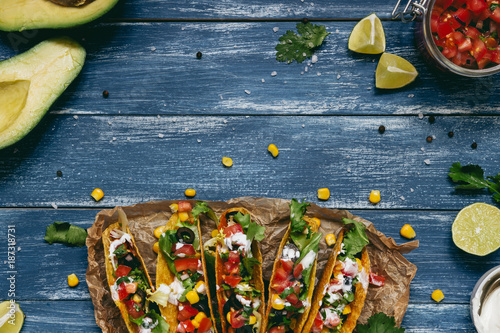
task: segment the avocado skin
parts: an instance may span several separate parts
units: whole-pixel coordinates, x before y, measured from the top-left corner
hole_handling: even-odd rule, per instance
[[[9,59],[0,62],[0,82],[22,80],[27,80],[31,82],[26,103],[20,114],[14,123],[0,133],[0,149],[10,146],[20,140],[36,126],[52,105],[78,75],[83,67],[86,55],[85,49],[75,41],[67,37],[51,38],[42,42],[25,52]]]
[[[20,31],[32,29],[55,29],[72,27],[84,24],[92,21],[100,17],[112,9],[119,0],[95,0],[90,3],[80,7],[67,7],[59,5],[48,0],[1,0],[0,9],[0,30],[5,31]]]

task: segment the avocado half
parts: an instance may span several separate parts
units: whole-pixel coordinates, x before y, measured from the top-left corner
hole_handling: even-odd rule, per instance
[[[31,29],[42,29],[47,28],[52,29],[72,27],[90,22],[100,17],[109,11],[119,0],[95,0],[85,5],[77,7],[66,7],[47,0],[0,0],[0,30],[7,31],[19,31]]]
[[[34,128],[56,100],[65,90],[81,71],[85,60],[86,52],[84,48],[72,39],[65,37],[46,40],[26,52],[1,62],[0,64],[0,150],[20,140]]]

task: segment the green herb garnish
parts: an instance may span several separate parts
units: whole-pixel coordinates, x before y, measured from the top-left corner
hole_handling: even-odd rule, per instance
[[[48,226],[46,230],[45,239],[49,244],[56,243],[62,243],[69,246],[77,246],[81,247],[85,245],[85,243],[87,236],[87,231],[80,227],[69,224],[71,223],[57,221],[52,224]]]
[[[488,176],[485,180],[483,169],[477,165],[470,165],[462,166],[458,161],[451,166],[449,175],[453,182],[459,183],[459,185],[455,186],[455,189],[460,189],[471,190],[487,188],[493,194],[493,198],[495,201],[500,203],[500,173],[495,176]]]
[[[404,333],[406,329],[396,327],[394,317],[390,317],[381,312],[373,315],[368,319],[368,323],[364,325],[357,325],[356,329],[358,333]]]
[[[344,218],[343,221],[345,225],[351,225],[351,229],[347,230],[344,234],[344,237],[342,241],[344,245],[343,249],[345,252],[338,255],[338,260],[342,261],[346,258],[354,259],[356,255],[362,251],[365,246],[370,242],[366,234],[364,224],[356,221]]]

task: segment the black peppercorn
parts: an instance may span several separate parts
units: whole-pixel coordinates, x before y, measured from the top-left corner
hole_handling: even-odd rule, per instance
[[[305,24],[309,23],[308,22],[308,19],[307,18],[303,18],[302,22]]]
[[[472,149],[476,149],[477,147],[477,143],[475,142],[474,141],[471,145]]]
[[[385,126],[381,125],[378,130],[380,134],[383,134],[385,131]]]
[[[202,57],[202,52],[198,51],[196,54],[197,59],[201,59]]]
[[[63,175],[61,170],[59,170],[56,172],[57,176],[58,177],[62,177],[62,175]]]
[[[433,116],[431,115],[428,119],[429,123],[431,123],[431,124],[435,122],[435,116]]]
[[[448,135],[451,139],[454,135],[454,134],[451,130],[449,133],[448,131]]]
[[[104,98],[108,98],[109,94],[110,93],[106,90],[104,91],[103,92],[103,96]]]
[[[431,136],[428,136],[426,139],[427,142],[430,143],[431,143],[433,139],[432,138]]]

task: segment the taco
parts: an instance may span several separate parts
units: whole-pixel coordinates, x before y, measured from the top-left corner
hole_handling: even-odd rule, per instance
[[[300,333],[308,317],[314,289],[316,269],[316,259],[322,234],[318,232],[318,223],[312,218],[305,217],[306,209],[310,204],[305,202],[299,203],[296,199],[292,199],[290,207],[290,225],[280,245],[274,265],[269,287],[269,299],[265,319],[266,332],[275,333],[282,333],[289,332]]]
[[[211,297],[208,283],[198,216],[202,213],[212,212],[205,202],[199,202],[192,208],[190,203],[186,201],[181,201],[170,206],[173,213],[164,227],[159,242],[159,254],[157,260],[156,283],[157,291],[148,298],[158,304],[162,315],[170,326],[170,332],[179,332],[204,333],[217,332],[214,325],[213,314],[210,301]]]
[[[215,262],[217,297],[223,333],[259,333],[264,332],[263,319],[265,310],[264,289],[262,274],[262,256],[257,242],[264,238],[265,227],[251,221],[251,214],[243,208],[232,208],[222,214],[218,228]]]
[[[338,239],[326,265],[321,279],[316,289],[312,303],[312,309],[304,329],[305,332],[324,333],[348,333],[353,332],[365,302],[369,280],[370,262],[366,245],[369,241],[362,223],[347,219],[343,219],[346,228],[340,232]]]
[[[152,308],[146,298],[147,294],[147,290],[153,289],[150,277],[147,271],[143,260],[140,255],[134,239],[128,227],[128,221],[124,211],[118,208],[119,222],[110,225],[102,234],[102,238],[105,256],[105,262],[107,279],[113,300],[119,309],[129,332],[138,333],[142,332],[161,333],[168,333],[169,326],[156,310]]]

